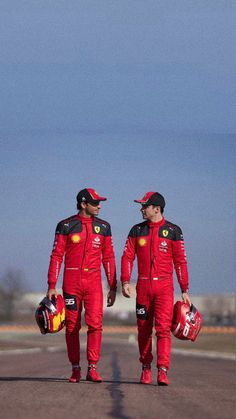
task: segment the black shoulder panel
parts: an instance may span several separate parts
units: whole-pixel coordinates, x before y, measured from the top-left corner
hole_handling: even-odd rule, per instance
[[[166,223],[162,226],[160,227],[159,232],[159,237],[167,238],[167,239],[175,241],[178,240],[183,240],[183,238],[182,231],[180,227],[168,221],[166,221]]]
[[[145,222],[134,225],[131,229],[129,233],[130,238],[131,237],[148,236],[150,231],[149,227],[146,221]]]
[[[56,229],[56,234],[68,235],[68,234],[81,232],[82,230],[82,225],[80,221],[77,217],[76,215],[75,215],[59,222]]]
[[[95,217],[92,223],[93,233],[95,234],[99,234],[105,236],[111,236],[111,228],[109,223],[101,219]]]

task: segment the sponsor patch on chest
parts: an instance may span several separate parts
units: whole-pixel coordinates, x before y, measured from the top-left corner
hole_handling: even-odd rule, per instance
[[[168,250],[168,245],[166,241],[164,240],[162,240],[159,245],[159,250],[162,252],[166,253]]]
[[[81,239],[79,235],[77,234],[73,234],[71,237],[72,242],[75,243],[79,243]]]
[[[140,238],[138,241],[139,246],[143,247],[144,246],[147,244],[147,240],[144,238]]]
[[[97,236],[94,238],[93,238],[92,242],[93,248],[99,248],[101,245],[101,238]]]

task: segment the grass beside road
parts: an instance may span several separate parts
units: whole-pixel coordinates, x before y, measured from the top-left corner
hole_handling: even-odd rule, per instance
[[[231,334],[201,334],[200,334],[195,342],[187,341],[182,341],[177,339],[173,337],[172,340],[172,344],[173,348],[182,349],[200,350],[213,351],[220,352],[235,353],[235,335]]]
[[[41,347],[39,348],[56,347],[66,349],[65,342],[64,330],[56,334],[41,335],[38,329],[16,329],[18,328],[9,330],[0,329],[0,351],[11,349],[23,349]],[[172,335],[172,347],[177,349],[192,350],[201,350],[232,353],[235,353],[235,333],[213,333],[211,330],[211,333],[200,333],[200,334],[195,342],[178,340]],[[103,340],[122,340],[124,343],[131,339],[134,343],[137,339],[137,333],[135,328],[125,330],[125,328],[120,329],[118,328],[104,328]],[[84,327],[81,334],[81,341],[86,343],[86,330]]]

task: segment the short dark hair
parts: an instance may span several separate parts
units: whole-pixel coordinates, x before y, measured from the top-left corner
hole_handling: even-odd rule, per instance
[[[83,208],[81,206],[81,202],[77,202],[77,208],[79,211]]]
[[[155,207],[160,207],[161,214],[165,213],[164,212],[164,208],[162,206],[158,205],[152,205]]]

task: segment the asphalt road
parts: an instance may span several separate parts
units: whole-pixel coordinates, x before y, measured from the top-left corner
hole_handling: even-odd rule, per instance
[[[106,418],[137,419],[141,418],[176,419],[233,419],[235,412],[235,364],[233,360],[211,359],[201,357],[178,355],[172,355],[172,367],[169,373],[170,387],[157,387],[156,382],[156,369],[153,367],[153,385],[139,385],[140,368],[136,343],[104,336],[99,371],[104,379],[103,383],[97,384],[85,381],[86,369],[86,358],[84,344],[82,351],[82,381],[78,384],[71,384],[67,382],[67,378],[70,373],[70,367],[64,347],[46,348],[34,353],[5,354],[0,356],[0,387],[1,391],[0,406],[0,415],[4,418],[24,419],[51,418],[63,419],[67,418]]]

